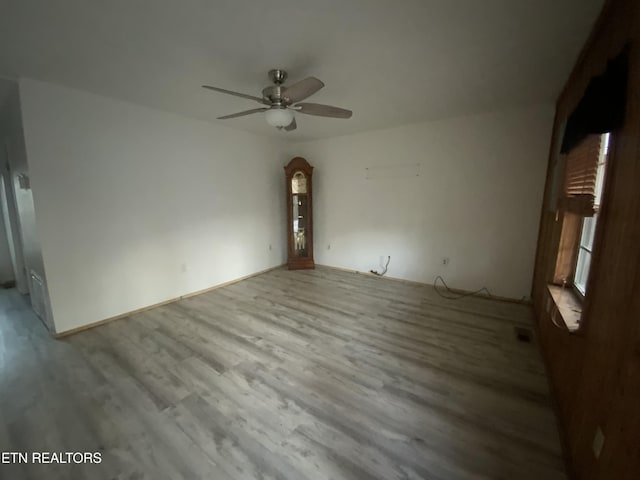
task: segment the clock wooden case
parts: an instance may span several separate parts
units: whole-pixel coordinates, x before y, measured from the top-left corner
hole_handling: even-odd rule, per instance
[[[315,268],[313,256],[313,232],[312,209],[312,178],[313,168],[303,157],[295,157],[284,167],[285,171],[287,194],[287,231],[288,253],[288,269],[311,269]]]

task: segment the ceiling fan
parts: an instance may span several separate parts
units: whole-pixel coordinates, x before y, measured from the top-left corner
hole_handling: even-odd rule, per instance
[[[217,119],[229,119],[264,112],[267,123],[272,126],[288,131],[296,130],[297,126],[294,112],[318,116],[347,119],[351,117],[353,112],[349,110],[332,106],[314,103],[299,103],[324,87],[324,83],[315,77],[309,77],[288,87],[283,85],[288,76],[286,71],[279,69],[272,69],[268,74],[270,79],[274,84],[263,89],[261,97],[254,96],[203,84],[203,88],[255,101],[266,106],[219,117]]]

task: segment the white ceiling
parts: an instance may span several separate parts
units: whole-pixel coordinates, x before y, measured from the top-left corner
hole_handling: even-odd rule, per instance
[[[289,70],[291,82],[313,74],[327,85],[309,101],[350,108],[355,112],[351,120],[326,119],[298,114],[298,131],[286,134],[269,127],[260,115],[223,121],[224,125],[295,141],[327,137],[416,122],[555,100],[602,5],[604,0],[162,0],[0,0],[0,76],[36,78],[214,122],[217,116],[257,107],[256,103],[203,90],[200,85],[205,83],[256,95],[268,84],[267,71],[275,66]]]

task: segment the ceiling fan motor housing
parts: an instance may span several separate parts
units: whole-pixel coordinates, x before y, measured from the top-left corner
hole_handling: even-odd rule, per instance
[[[287,103],[284,94],[286,90],[282,85],[288,77],[287,72],[281,69],[271,69],[268,74],[269,79],[274,83],[274,86],[270,86],[263,89],[262,93],[264,99],[271,103],[273,106],[277,107],[281,106],[285,108]]]
[[[274,106],[280,106],[285,107],[285,100],[284,95],[287,87],[277,85],[275,86],[270,86],[263,89],[262,94],[264,99]]]

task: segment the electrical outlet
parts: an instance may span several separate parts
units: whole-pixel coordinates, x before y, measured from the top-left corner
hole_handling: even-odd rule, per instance
[[[181,265],[181,272],[183,273],[187,272],[187,267],[186,263],[183,262]]]
[[[330,250],[331,248],[331,244],[328,244],[327,246],[327,250]]]
[[[593,446],[592,444],[594,454],[596,459],[598,459],[602,451],[604,445],[605,439],[602,429],[598,426],[595,433],[593,441]]]
[[[443,257],[442,260],[442,265],[446,265],[445,266],[449,264],[450,260],[448,257]]]
[[[273,245],[269,244],[268,248],[271,252],[272,248],[272,246]]]

